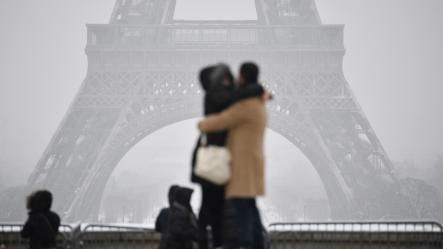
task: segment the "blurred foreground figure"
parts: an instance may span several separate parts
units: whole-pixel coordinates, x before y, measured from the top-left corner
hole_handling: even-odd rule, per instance
[[[29,212],[29,216],[21,232],[21,236],[24,238],[29,238],[29,245],[30,249],[37,249],[56,248],[56,237],[59,231],[60,219],[58,215],[50,210],[52,203],[52,194],[46,190],[41,190],[33,193],[27,197],[27,208]]]
[[[162,210],[156,223],[156,230],[162,233],[160,245],[160,249],[198,249],[198,236],[199,232],[197,219],[193,212],[190,202],[192,196],[193,190],[188,188],[173,186],[170,190],[172,204],[167,212]],[[163,219],[161,217],[163,213]]]
[[[221,112],[240,100],[262,96],[264,94],[264,90],[262,86],[257,84],[239,88],[235,84],[233,74],[227,65],[223,64],[218,64],[214,66],[209,66],[202,69],[199,76],[201,86],[204,92],[204,116]],[[193,154],[192,161],[192,172],[191,181],[201,185],[202,195],[201,207],[199,212],[200,242],[200,249],[208,249],[207,227],[210,226],[212,235],[212,247],[216,248],[223,245],[222,234],[222,224],[224,201],[225,186],[217,185],[199,177],[193,172],[196,165],[196,155],[200,145],[201,135],[197,141]],[[228,131],[223,130],[206,134],[206,142],[208,146],[226,146]]]
[[[231,154],[232,161],[231,168],[232,173],[231,178],[226,187],[226,211],[224,219],[224,223],[226,239],[224,245],[225,248],[249,248],[260,249],[265,248],[263,233],[263,228],[259,212],[257,207],[255,198],[264,195],[264,165],[263,142],[267,121],[267,117],[265,103],[261,97],[256,97],[243,100],[238,102],[219,114],[210,115],[198,124],[198,126],[202,133],[208,133],[228,130],[228,140],[227,145]],[[239,87],[242,88],[258,84],[258,78],[259,70],[256,64],[250,63],[245,63],[240,67]]]

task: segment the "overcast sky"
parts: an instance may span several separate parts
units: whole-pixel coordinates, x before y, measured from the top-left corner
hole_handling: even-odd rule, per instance
[[[359,102],[388,153],[394,161],[407,160],[423,161],[432,159],[435,154],[443,152],[443,101],[441,97],[443,93],[443,0],[316,0],[323,24],[345,24],[345,46],[347,50],[344,66],[345,75]],[[37,162],[66,111],[86,74],[87,63],[84,51],[86,40],[86,23],[108,23],[115,0],[0,0],[0,162],[1,172],[7,172],[14,183],[24,181]],[[255,19],[255,14],[250,7],[250,0],[224,0],[187,0],[190,4],[178,3],[176,18],[186,18],[205,19],[227,13],[226,18]],[[151,143],[147,137],[142,143]],[[174,128],[180,130],[187,125]]]

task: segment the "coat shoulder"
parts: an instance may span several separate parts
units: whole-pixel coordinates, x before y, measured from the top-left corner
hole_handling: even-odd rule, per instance
[[[232,108],[241,109],[248,109],[260,107],[264,107],[265,105],[265,103],[258,97],[253,97],[255,98],[251,98],[243,100],[242,100],[233,105]]]
[[[239,105],[238,109],[245,117],[255,119],[263,117],[264,119],[266,115],[266,111],[265,102],[260,99],[262,98],[252,98],[240,102]]]

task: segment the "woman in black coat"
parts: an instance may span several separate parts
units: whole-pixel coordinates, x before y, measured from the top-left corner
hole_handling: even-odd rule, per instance
[[[58,215],[50,210],[52,203],[52,195],[49,191],[41,190],[30,195],[27,199],[27,208],[29,211],[29,216],[21,232],[22,239],[23,238],[29,239],[29,249],[35,249],[56,248],[56,237],[59,231],[60,219]]]
[[[234,82],[234,78],[228,66],[221,64],[214,66],[210,66],[202,69],[199,76],[201,85],[205,93],[204,100],[204,116],[221,112],[233,104],[243,99],[262,96],[264,94],[264,90],[262,86],[258,84],[251,85],[243,88],[236,88]],[[201,185],[202,193],[202,198],[199,216],[200,240],[200,249],[204,249],[208,248],[207,230],[207,226],[211,227],[213,246],[214,249],[223,245],[222,234],[222,223],[224,200],[224,186],[216,185],[199,177],[194,174],[194,170],[196,163],[196,155],[197,151],[200,146],[200,137],[199,137],[192,156],[192,170],[191,181]],[[227,135],[227,131],[206,134],[207,141],[207,145],[226,146]]]
[[[191,207],[190,202],[192,196],[193,190],[188,188],[178,187],[173,190],[173,202],[168,211],[167,225],[163,228],[160,244],[160,249],[198,249],[198,245],[199,231],[197,219],[194,214]]]

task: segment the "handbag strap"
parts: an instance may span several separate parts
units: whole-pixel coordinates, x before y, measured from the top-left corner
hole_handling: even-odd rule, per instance
[[[207,135],[205,134],[201,134],[200,139],[200,144],[205,147],[207,146]]]

